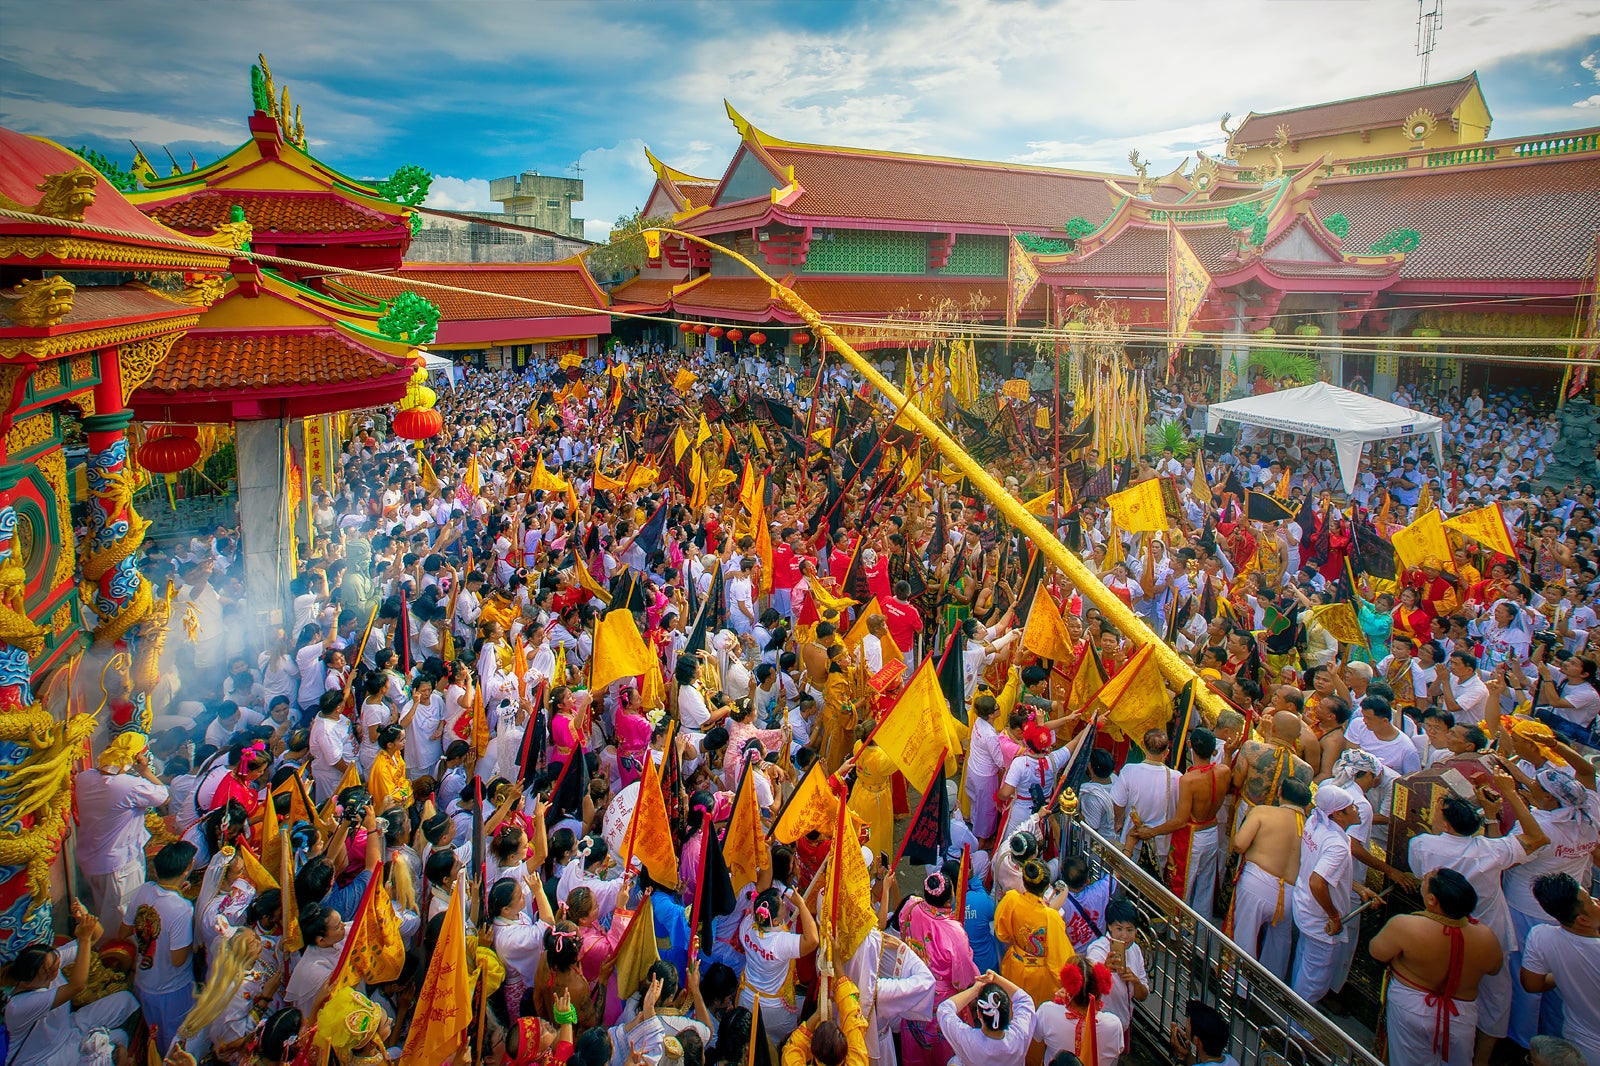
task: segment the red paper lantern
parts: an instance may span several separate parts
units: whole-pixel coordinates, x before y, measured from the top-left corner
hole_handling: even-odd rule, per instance
[[[805,332],[799,332],[791,335],[791,339],[794,344],[802,347],[810,344],[812,339],[809,333]]]
[[[175,474],[192,466],[200,459],[201,449],[197,441],[186,437],[174,436],[165,436],[148,441],[139,449],[139,463],[147,470],[159,474]]]
[[[679,328],[681,332],[686,334],[694,332],[694,324],[689,322],[681,322]]]
[[[696,323],[694,327],[694,332],[698,335],[705,335],[708,331],[707,325],[703,323]]]
[[[442,415],[435,409],[424,409],[412,408],[397,413],[392,422],[392,428],[396,435],[409,440],[419,440],[431,438],[439,433],[443,427]]]
[[[146,442],[167,438],[182,438],[192,440],[198,440],[199,427],[191,424],[178,425],[168,424],[157,424],[147,427],[145,438]]]
[[[719,338],[723,336],[725,332],[724,328],[720,326],[711,326],[707,332],[712,338]]]
[[[758,331],[750,333],[749,337],[751,343],[758,346],[763,345],[767,342],[767,337],[763,332]]]
[[[737,328],[728,330],[726,335],[730,342],[737,343],[743,338],[743,332]]]

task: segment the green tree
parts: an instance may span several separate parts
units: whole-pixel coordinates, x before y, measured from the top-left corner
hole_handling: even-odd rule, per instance
[[[640,209],[616,218],[608,242],[589,249],[584,258],[592,276],[598,281],[623,280],[641,271],[646,261],[646,250],[642,232],[647,229],[667,224],[671,220],[663,216],[646,217]]]

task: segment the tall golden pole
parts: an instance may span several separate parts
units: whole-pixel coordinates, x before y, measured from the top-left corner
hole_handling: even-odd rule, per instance
[[[906,403],[906,398],[896,386],[885,378],[793,291],[780,284],[745,256],[697,235],[673,229],[659,227],[659,232],[681,237],[732,257],[771,286],[773,294],[783,305],[803,320],[814,335],[825,340],[933,443],[941,456],[968,478],[984,497],[1014,526],[1021,530],[1092,604],[1124,634],[1152,646],[1152,656],[1168,684],[1175,690],[1194,680],[1197,700],[1211,722],[1226,707],[1222,700],[1164,640],[1099,581],[1096,575],[1013,496],[996,481],[935,421],[915,405]]]

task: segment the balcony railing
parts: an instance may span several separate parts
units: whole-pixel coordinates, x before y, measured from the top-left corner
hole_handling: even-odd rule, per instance
[[[1142,941],[1151,994],[1134,1006],[1134,1027],[1158,1048],[1169,1049],[1172,1026],[1185,1020],[1188,1000],[1199,999],[1221,1011],[1230,1023],[1234,1041],[1227,1050],[1248,1066],[1383,1066],[1374,1053],[1293,992],[1289,987],[1124,854],[1117,845],[1075,821],[1067,829],[1067,850],[1085,856],[1096,874],[1109,873],[1140,912],[1148,938]]]
[[[1420,149],[1400,155],[1335,161],[1324,165],[1323,176],[1328,178],[1361,176],[1464,166],[1505,165],[1531,159],[1600,152],[1600,128],[1524,139],[1489,142],[1444,149]]]

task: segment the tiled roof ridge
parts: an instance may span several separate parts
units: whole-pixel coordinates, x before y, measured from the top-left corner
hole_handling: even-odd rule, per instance
[[[1268,112],[1258,112],[1252,111],[1246,116],[1246,120],[1275,118],[1301,111],[1311,111],[1328,107],[1407,94],[1413,94],[1429,92],[1453,85],[1463,86],[1463,96],[1466,85],[1477,78],[1477,71],[1472,71],[1460,78],[1445,82],[1438,82],[1383,91],[1375,93],[1359,94],[1354,96],[1292,107]]]

